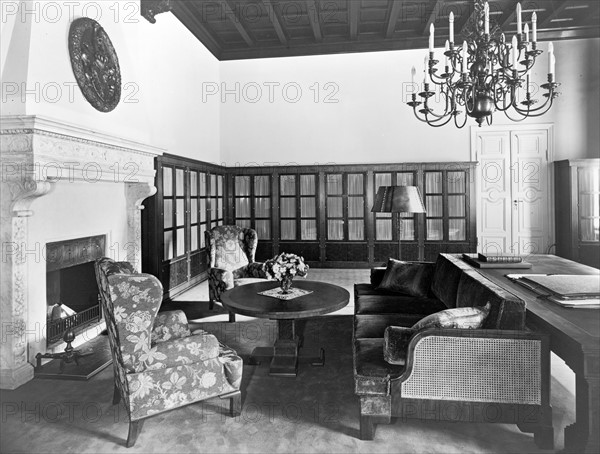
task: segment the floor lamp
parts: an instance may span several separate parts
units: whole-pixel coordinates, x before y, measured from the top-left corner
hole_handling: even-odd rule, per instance
[[[426,213],[418,186],[380,186],[375,197],[375,202],[371,211],[374,212],[399,213]],[[402,218],[398,214],[398,259],[401,259]]]

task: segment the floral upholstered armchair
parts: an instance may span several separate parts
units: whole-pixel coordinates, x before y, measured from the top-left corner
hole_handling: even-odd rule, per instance
[[[255,262],[255,254],[258,242],[258,237],[255,230],[232,225],[218,226],[205,233],[205,241],[208,253],[208,272],[210,307],[211,311],[215,301],[220,302],[222,293],[236,286],[253,282],[267,278],[263,262]],[[230,313],[230,321],[235,321],[235,314]]]
[[[215,397],[230,399],[230,411],[233,416],[239,415],[241,408],[240,386],[242,375],[242,360],[233,350],[219,343],[213,335],[203,332],[194,335],[190,333],[186,317],[181,310],[157,313],[162,301],[163,289],[159,280],[152,275],[136,272],[128,262],[116,262],[108,258],[102,258],[95,261],[96,274],[104,316],[106,321],[114,368],[114,386],[113,405],[123,400],[130,420],[127,447],[134,445],[144,420],[150,416],[195,402]]]

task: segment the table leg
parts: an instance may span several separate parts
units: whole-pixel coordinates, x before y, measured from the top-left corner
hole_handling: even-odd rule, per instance
[[[600,378],[598,375],[598,369],[594,370],[589,370],[584,373],[576,374],[576,422],[565,428],[565,452],[583,452],[596,453],[600,452],[600,440],[599,436],[600,420]],[[596,361],[589,361],[586,365],[589,369],[593,369],[589,363],[595,363],[596,368],[598,365],[598,361],[596,357]]]
[[[253,351],[248,362],[249,365],[257,365],[270,360],[270,375],[294,377],[297,376],[298,361],[307,362],[314,366],[323,366],[325,360],[323,348],[318,348],[300,349],[301,344],[301,340],[298,334],[295,320],[277,320],[277,338],[273,347],[256,347]]]

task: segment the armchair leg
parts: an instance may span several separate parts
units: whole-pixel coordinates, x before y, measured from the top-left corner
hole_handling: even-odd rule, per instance
[[[127,442],[126,447],[129,448],[134,446],[138,437],[138,436],[141,431],[143,424],[145,420],[141,420],[133,421],[130,420],[129,427]]]
[[[238,393],[231,397],[230,398],[230,416],[234,418],[235,417],[237,417],[241,415],[242,405],[242,401],[241,394],[239,391]]]
[[[214,308],[214,301],[213,299],[209,299],[209,309],[211,312]]]
[[[232,323],[236,321],[235,313],[231,312],[229,312],[229,322]]]
[[[113,405],[117,405],[120,402],[121,398],[121,394],[115,382],[113,392],[113,399],[112,403]]]

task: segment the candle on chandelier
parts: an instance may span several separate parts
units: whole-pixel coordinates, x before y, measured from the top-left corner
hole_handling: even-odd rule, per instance
[[[467,53],[467,45],[466,41],[463,41],[462,52],[462,63],[461,61],[462,67],[462,73],[465,74],[468,72],[467,63],[468,56]]]
[[[529,42],[529,27],[527,23],[524,26],[525,42]]]
[[[512,37],[512,65],[514,70],[517,70],[518,54],[518,43],[516,35]]]
[[[520,34],[522,33],[522,29],[521,12],[521,4],[519,3],[518,2],[516,7],[517,23],[517,33]]]
[[[434,50],[434,32],[435,28],[433,23],[431,24],[430,25],[429,46],[429,52],[433,52]]]
[[[489,35],[489,5],[487,1],[484,6],[484,33]]]
[[[532,22],[532,42],[537,42],[537,16],[536,12],[533,12],[531,20]]]
[[[450,43],[454,43],[454,16],[453,12],[450,12],[449,17],[449,39]]]
[[[428,61],[429,57],[427,54],[424,59],[423,83],[426,83],[426,77],[428,69]]]
[[[550,42],[548,46],[548,73],[552,75],[554,74],[555,66],[554,48],[552,42]]]
[[[449,67],[449,59],[448,55],[446,55],[449,51],[449,42],[447,39],[445,43],[445,58],[444,63],[445,67]]]
[[[413,86],[415,82],[416,68],[413,66],[411,70],[411,84],[413,84]]]

